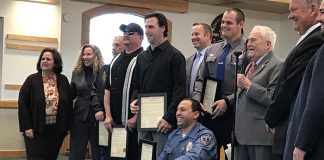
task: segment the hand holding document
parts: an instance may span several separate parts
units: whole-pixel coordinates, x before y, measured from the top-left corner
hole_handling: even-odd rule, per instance
[[[139,123],[138,121],[139,126],[138,129],[141,130],[156,130],[158,122],[159,122],[165,113],[166,107],[166,93],[155,93],[153,94],[143,94],[139,95],[139,104],[140,108],[139,113]]]
[[[216,98],[219,91],[219,81],[215,79],[210,77],[206,77],[204,81],[202,96],[202,100],[201,100],[203,105],[208,113],[212,114],[213,110],[213,108],[211,107],[217,98]]]

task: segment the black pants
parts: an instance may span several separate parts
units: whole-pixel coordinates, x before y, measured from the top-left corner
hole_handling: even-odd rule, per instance
[[[25,145],[26,149],[26,156],[27,160],[56,160],[61,146],[66,135],[66,133],[64,132],[57,133],[53,132],[55,133],[42,133],[34,134],[34,138],[29,138],[23,134],[24,136]]]
[[[98,144],[98,126],[97,122],[87,122],[89,121],[84,122],[74,119],[72,125],[70,135],[70,153],[69,160],[84,160],[85,158],[86,150],[88,142],[89,140],[91,145],[91,150],[92,160],[100,160],[101,154],[100,148]]]
[[[129,131],[128,131],[127,135],[128,133],[127,148],[128,146],[127,151],[127,160],[137,160],[138,158],[138,133],[136,129],[133,129],[133,132]]]

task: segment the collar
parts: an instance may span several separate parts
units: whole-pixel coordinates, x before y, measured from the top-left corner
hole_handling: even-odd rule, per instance
[[[270,52],[267,53],[262,56],[263,57],[258,58],[257,62],[256,60],[256,65],[258,65],[262,60],[262,58],[263,60],[265,56],[266,57]]]
[[[187,137],[193,138],[197,135],[196,134],[200,128],[200,126],[201,126],[199,122],[196,122],[195,126],[192,128],[186,136]],[[178,127],[176,132],[175,133],[176,135],[180,135],[182,138],[183,129],[179,127]]]
[[[206,49],[209,47],[204,48],[202,51],[199,52],[203,55],[201,56],[204,56],[205,55]],[[198,52],[200,51],[196,51]]]
[[[148,46],[148,49],[152,52],[157,49],[161,50],[165,50],[168,46],[170,44],[168,40],[166,40],[160,44],[156,47],[155,47],[153,51],[151,47],[152,46]]]
[[[322,26],[320,25],[322,24],[318,23],[312,26],[301,36],[297,42],[297,44],[295,45],[297,45],[308,35],[314,30],[318,27]]]
[[[243,40],[243,36],[241,36],[241,37],[237,39],[232,42],[228,42],[227,39],[225,42],[223,48],[228,44],[230,44],[231,48],[230,46],[231,49],[235,48],[239,45],[240,45]]]
[[[188,137],[193,138],[197,136],[198,135],[196,135],[200,128],[200,123],[198,122],[196,122],[195,126],[191,129],[187,135]]]

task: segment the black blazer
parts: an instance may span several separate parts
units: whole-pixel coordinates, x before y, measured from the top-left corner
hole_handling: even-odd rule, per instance
[[[29,129],[33,129],[35,133],[39,133],[46,132],[45,119],[45,101],[44,88],[42,80],[42,76],[41,72],[40,72],[29,75],[20,89],[18,103],[18,114],[20,131],[23,132]],[[70,129],[71,120],[72,114],[72,97],[70,88],[68,80],[65,76],[61,74],[57,74],[57,84],[59,96],[59,100],[57,117],[57,121],[55,127],[55,131],[64,132]]]
[[[81,121],[86,121],[88,117],[91,120],[95,120],[94,116],[96,112],[100,111],[104,111],[103,102],[103,89],[104,84],[107,74],[102,68],[95,78],[95,79],[91,88],[88,88],[85,78],[85,73],[83,72],[79,73],[81,74],[76,74],[76,72],[73,72],[72,75],[71,83],[70,85],[72,90],[73,98],[74,99],[76,98],[73,109],[73,114],[74,118]],[[97,90],[98,87],[98,92]]]
[[[298,44],[290,53],[286,59],[280,72],[273,98],[273,102],[269,106],[265,118],[266,124],[271,128],[276,128],[276,133],[274,139],[273,152],[279,154],[283,154],[283,149],[284,151],[286,133],[288,125],[288,121],[291,109],[293,107],[300,85],[303,76],[306,68],[310,60],[316,52],[324,42],[319,33],[321,27],[318,27],[305,37],[303,41]]]

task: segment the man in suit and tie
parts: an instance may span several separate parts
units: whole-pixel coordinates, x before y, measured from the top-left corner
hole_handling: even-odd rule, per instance
[[[324,103],[324,87],[320,87],[323,83],[324,79],[324,46],[323,44],[311,60],[306,69],[298,94],[292,115],[290,119],[289,125],[287,133],[287,138],[285,150],[285,157],[291,158],[292,156],[294,160],[299,160],[308,159],[312,160],[323,159],[324,155],[324,130],[323,119]],[[322,43],[324,38],[324,1],[322,1],[319,15],[317,19],[321,24],[321,31]]]
[[[197,50],[196,52],[187,59],[186,60],[186,76],[187,96],[191,97],[193,93],[194,89],[194,85],[197,75],[198,70],[205,54],[207,47],[211,45],[212,32],[212,28],[207,24],[203,23],[194,23],[192,28],[191,35],[191,40],[193,45]]]
[[[293,20],[293,27],[301,36],[295,47],[290,53],[286,59],[280,72],[273,97],[273,102],[269,106],[265,118],[266,124],[268,125],[269,129],[274,135],[273,154],[277,155],[278,159],[283,159],[283,154],[285,146],[288,123],[290,113],[293,109],[301,81],[305,71],[306,67],[313,56],[323,43],[317,33],[320,31],[320,24],[316,21],[319,11],[320,0],[290,0],[289,8],[290,12],[288,18]]]
[[[221,83],[221,87],[222,99],[218,100],[211,106],[204,106],[207,107],[211,107],[214,109],[212,113],[205,118],[203,124],[208,128],[213,131],[217,140],[218,154],[221,147],[227,148],[227,144],[231,142],[231,133],[233,129],[232,123],[233,121],[233,107],[228,107],[231,105],[228,97],[234,93],[235,73],[236,58],[233,54],[234,52],[239,50],[243,51],[245,48],[245,41],[243,38],[243,28],[245,19],[244,14],[240,9],[233,8],[226,10],[222,18],[221,29],[222,36],[225,40],[225,41],[213,44],[207,48],[204,59],[198,74],[193,95],[192,98],[199,100],[201,99],[202,90],[204,78],[207,76],[212,77],[218,79]],[[240,58],[240,63],[243,60]],[[240,57],[245,57],[244,55]]]
[[[245,74],[238,74],[237,78],[238,92],[235,121],[235,134],[238,144],[235,149],[235,160],[272,160],[272,153],[273,135],[265,130],[266,128],[264,118],[267,108],[271,100],[278,76],[280,70],[282,65],[282,61],[272,53],[274,48],[276,39],[276,35],[273,30],[265,26],[254,26],[248,37],[247,44],[248,56],[252,62],[247,67]]]

